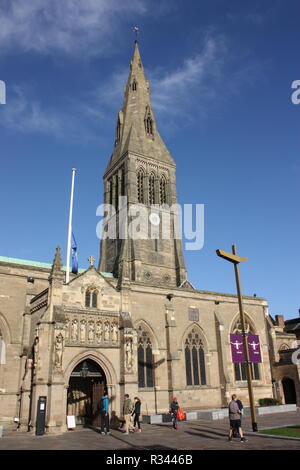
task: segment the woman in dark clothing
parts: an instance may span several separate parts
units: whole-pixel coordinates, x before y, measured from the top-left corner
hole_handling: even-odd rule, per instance
[[[135,396],[134,401],[135,399],[134,409],[132,413],[132,416],[134,416],[134,428],[135,428],[137,424],[138,428],[137,432],[141,432],[140,419],[139,421],[141,410],[141,402],[139,398]]]
[[[175,429],[177,429],[177,414],[179,407],[179,405],[176,397],[174,397],[172,402],[170,406],[170,412],[172,416],[172,421],[174,430]]]

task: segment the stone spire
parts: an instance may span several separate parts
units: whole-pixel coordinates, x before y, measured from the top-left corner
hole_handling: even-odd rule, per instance
[[[132,59],[130,63],[130,69],[125,91],[123,106],[118,114],[115,147],[108,168],[119,160],[127,151],[148,156],[154,159],[168,164],[175,165],[174,161],[158,132],[151,102],[149,83],[145,76],[137,41],[136,39]]]
[[[167,148],[159,134],[151,103],[149,83],[145,76],[137,41],[135,41],[133,57],[131,61],[129,74],[126,86],[123,106],[118,115],[114,150],[104,176],[104,202],[114,206],[118,222],[116,237],[104,237],[101,241],[101,253],[99,265],[99,270],[105,272],[111,272],[119,278],[118,285],[122,289],[130,281],[144,282],[150,285],[157,285],[180,286],[186,278],[186,273],[181,240],[174,237],[175,229],[174,213],[169,208],[177,202],[176,193],[176,165]],[[158,234],[158,240],[151,239],[150,234],[151,228],[148,223],[148,237],[137,239],[124,237],[124,224],[130,224],[131,218],[124,219],[124,211],[120,211],[120,196],[126,196],[128,209],[137,204],[142,204],[147,213],[147,221],[153,210],[153,205],[161,205],[165,216],[169,211],[170,225],[170,236],[167,240],[162,237],[162,216],[155,229]],[[118,230],[122,225],[122,232]]]
[[[50,277],[52,277],[56,274],[61,274],[62,272],[62,263],[60,251],[61,250],[60,246],[57,246],[56,249],[55,257],[54,258],[51,270]]]

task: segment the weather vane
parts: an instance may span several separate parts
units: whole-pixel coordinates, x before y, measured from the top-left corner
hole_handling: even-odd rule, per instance
[[[137,41],[138,38],[139,28],[138,26],[134,26],[133,29],[133,30],[135,34],[135,40]]]

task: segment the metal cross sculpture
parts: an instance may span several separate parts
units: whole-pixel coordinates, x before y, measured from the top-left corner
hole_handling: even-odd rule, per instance
[[[90,261],[90,266],[94,266],[95,258],[93,256],[89,256],[88,259],[89,263]]]
[[[139,28],[138,26],[134,26],[133,29],[133,30],[135,34],[135,40],[137,41],[138,38]]]

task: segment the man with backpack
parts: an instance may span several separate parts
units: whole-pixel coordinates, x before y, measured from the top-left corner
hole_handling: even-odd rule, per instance
[[[247,440],[243,435],[243,433],[241,425],[241,412],[237,403],[237,398],[235,394],[232,395],[232,400],[229,404],[229,412],[230,428],[229,432],[228,441],[231,442],[232,440],[232,436],[235,429],[236,429],[239,434],[241,442],[247,442]]]
[[[101,434],[104,435],[110,435],[111,433],[109,429],[109,400],[108,393],[104,392],[103,396],[101,398],[100,403],[100,407],[101,427]],[[104,432],[104,427],[106,430],[106,432]]]
[[[243,402],[242,404],[241,400],[237,399],[236,402],[240,411],[240,420],[242,424],[243,408],[244,408],[243,406]],[[240,437],[239,432],[238,434],[238,430],[234,430],[233,435],[233,437]]]
[[[128,394],[125,394],[124,399],[123,412],[125,423],[125,429],[124,434],[127,435],[129,434],[129,430],[133,432],[134,430],[133,426],[131,422],[131,417],[133,409],[133,406]]]

